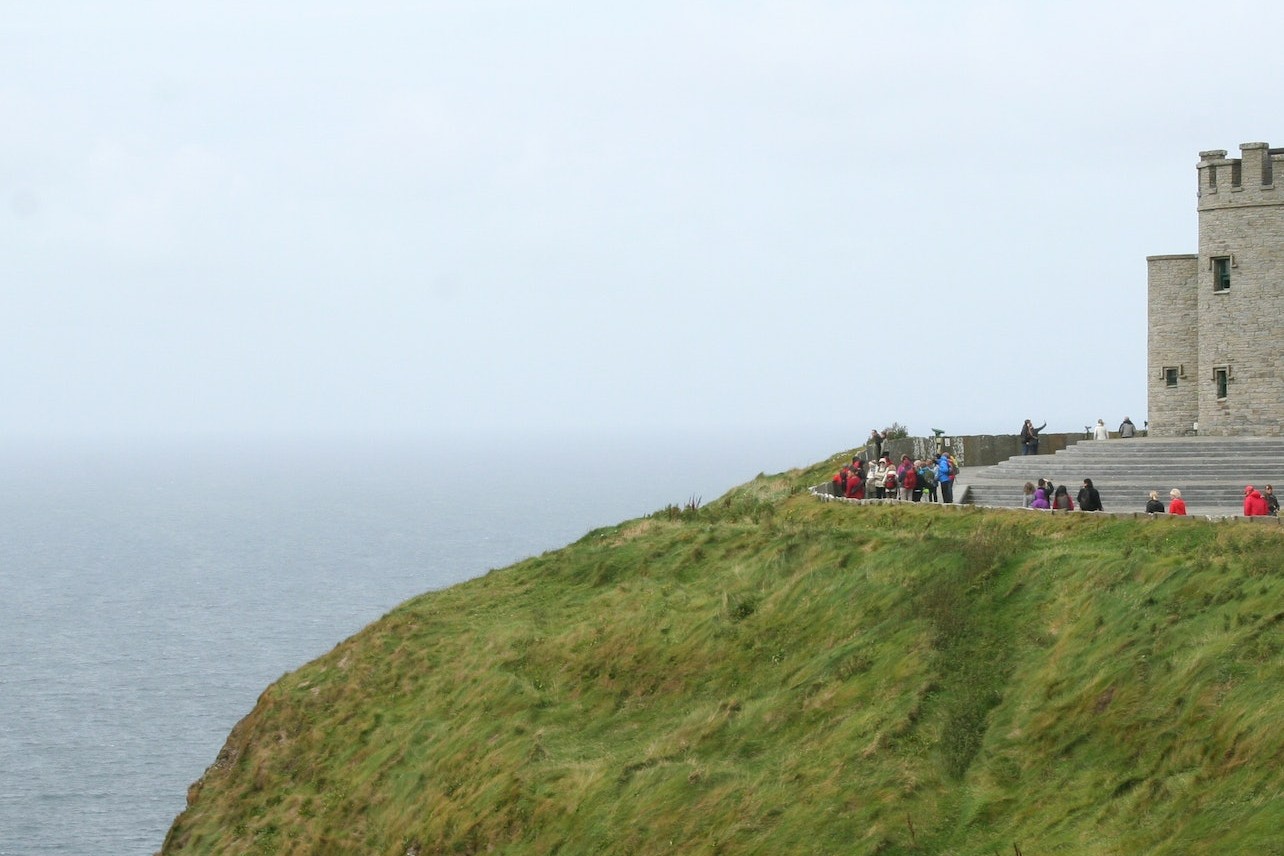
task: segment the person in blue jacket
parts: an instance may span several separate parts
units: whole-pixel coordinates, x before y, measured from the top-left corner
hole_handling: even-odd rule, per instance
[[[948,454],[943,452],[938,459],[936,467],[938,484],[942,502],[948,504],[953,504],[953,483],[957,470],[950,460]]]

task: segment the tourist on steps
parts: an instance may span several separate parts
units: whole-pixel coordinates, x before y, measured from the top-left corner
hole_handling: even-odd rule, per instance
[[[1069,496],[1067,488],[1063,485],[1058,485],[1055,490],[1051,505],[1053,510],[1073,511],[1075,507],[1074,502]]]
[[[1092,433],[1094,440],[1105,440],[1109,439],[1109,433],[1104,423],[1103,419],[1099,419],[1093,429]]]
[[[1186,506],[1179,489],[1173,488],[1170,492],[1171,500],[1169,506],[1169,514],[1184,516],[1186,515]]]
[[[1085,511],[1102,511],[1104,510],[1099,491],[1094,487],[1091,478],[1085,478],[1077,499],[1080,510]]]
[[[1267,504],[1268,514],[1272,516],[1278,516],[1279,502],[1273,492],[1273,486],[1268,483],[1265,487],[1264,497]]]
[[[1145,508],[1146,513],[1165,513],[1165,508],[1163,502],[1158,497],[1157,491],[1152,490],[1149,494],[1149,498]]]
[[[1135,436],[1135,426],[1129,417],[1125,417],[1118,430],[1118,436],[1121,438],[1131,438]]]

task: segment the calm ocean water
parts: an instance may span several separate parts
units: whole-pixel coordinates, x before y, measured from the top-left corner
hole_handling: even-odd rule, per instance
[[[445,442],[292,442],[280,441],[36,444],[0,452],[0,833],[0,856],[103,853],[148,856],[157,851],[191,784],[213,760],[229,732],[270,682],[325,652],[408,597],[458,582],[576,539],[591,529],[700,497],[707,502],[754,475],[809,464],[845,447],[842,435],[813,433],[628,437],[463,438]]]

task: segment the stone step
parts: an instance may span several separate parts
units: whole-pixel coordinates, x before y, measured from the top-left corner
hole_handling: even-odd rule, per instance
[[[1046,478],[1066,486],[1074,497],[1086,476],[1092,479],[1109,511],[1143,510],[1150,491],[1155,490],[1167,505],[1169,489],[1180,488],[1191,514],[1232,515],[1241,514],[1244,484],[1255,484],[1260,490],[1265,484],[1279,482],[1284,488],[1284,438],[1231,438],[1195,437],[1187,438],[1134,438],[1125,440],[1083,441],[1050,455],[1017,456],[986,468],[963,468],[958,481],[964,502],[995,507],[1022,507],[1024,483]]]

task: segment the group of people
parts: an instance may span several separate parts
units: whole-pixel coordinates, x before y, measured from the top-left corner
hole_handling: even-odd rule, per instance
[[[1278,500],[1274,494],[1272,485],[1266,484],[1264,494],[1258,491],[1250,484],[1245,487],[1245,494],[1243,512],[1245,516],[1278,516],[1279,506]]]
[[[1125,417],[1119,428],[1117,433],[1120,438],[1131,438],[1135,436],[1136,432],[1135,426],[1129,417]],[[1091,430],[1093,440],[1104,440],[1109,439],[1110,433],[1103,420],[1098,418],[1096,425]]]
[[[1084,479],[1075,499],[1071,499],[1066,485],[1054,485],[1051,479],[1039,478],[1037,484],[1028,481],[1023,488],[1023,508],[1066,510],[1097,511],[1104,510],[1100,494],[1090,478]]]
[[[1046,426],[1046,422],[1039,426],[1033,426],[1032,420],[1026,418],[1019,433],[1022,451],[1023,455],[1037,455],[1039,446],[1039,434]],[[1118,429],[1117,433],[1120,438],[1133,438],[1136,434],[1136,427],[1129,417],[1125,417]],[[1092,439],[1099,440],[1109,439],[1110,433],[1103,419],[1098,419],[1096,424],[1091,430]]]
[[[1186,515],[1186,506],[1179,489],[1173,488],[1170,492],[1170,502],[1167,510],[1159,498],[1157,491],[1150,491],[1148,500],[1144,510],[1148,513],[1166,513],[1181,516]]]
[[[953,503],[953,487],[958,468],[955,459],[945,451],[935,458],[915,460],[904,454],[899,463],[894,463],[889,455],[882,455],[879,447],[877,460],[865,461],[860,456],[853,457],[851,463],[842,467],[831,480],[831,495],[853,499],[895,499],[918,502],[926,497],[929,502]]]
[[[1024,486],[1023,507],[1038,509],[1075,510],[1076,506],[1064,485],[1054,486],[1050,479],[1039,479],[1037,484],[1028,481]],[[1246,486],[1243,510],[1244,516],[1278,516],[1279,502],[1273,491],[1273,486],[1267,484],[1264,493],[1258,491],[1251,485]],[[1182,516],[1187,514],[1186,504],[1179,489],[1174,487],[1169,493],[1170,501],[1166,508],[1157,491],[1151,491],[1144,510],[1148,513],[1163,513]],[[1099,491],[1093,485],[1091,479],[1084,479],[1083,485],[1077,495],[1078,509],[1084,511],[1104,511]]]
[[[856,456],[832,477],[831,495],[852,499],[893,499],[918,502],[925,496],[931,502],[953,503],[953,485],[959,469],[953,456],[943,451],[931,458],[914,460],[906,453],[897,464],[881,449],[887,435],[875,429],[871,433],[868,451],[873,450],[872,461]],[[1101,495],[1090,478],[1085,478],[1074,500],[1065,485],[1054,485],[1051,479],[1040,478],[1037,483],[1026,482],[1023,492],[1023,507],[1034,509],[1104,511]],[[1262,494],[1249,484],[1244,490],[1244,516],[1278,516],[1279,503],[1269,483]],[[1167,508],[1156,491],[1150,491],[1144,511],[1183,516],[1188,513],[1179,488],[1172,488]],[[1039,433],[1047,424],[1035,427],[1030,419],[1026,419],[1020,432],[1023,454],[1038,454]],[[1126,416],[1118,431],[1119,438],[1135,437],[1136,429],[1130,418]],[[1094,439],[1108,439],[1110,434],[1101,418],[1092,432]]]

